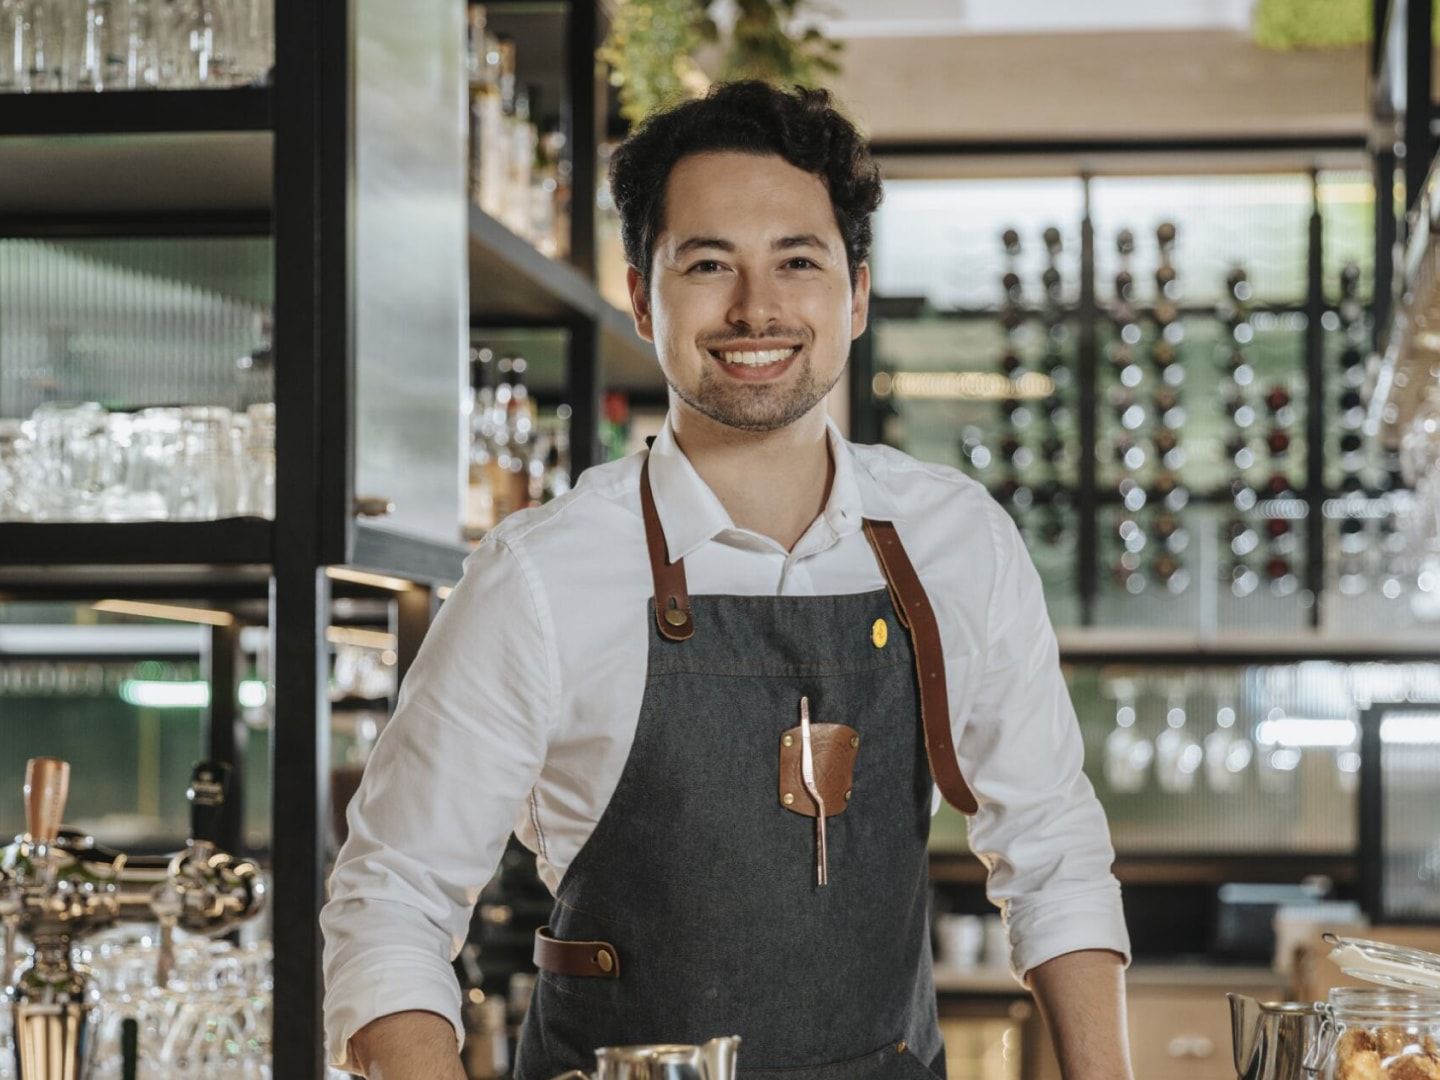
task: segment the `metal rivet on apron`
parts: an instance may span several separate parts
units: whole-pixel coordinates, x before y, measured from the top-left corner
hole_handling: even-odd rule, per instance
[[[860,738],[858,734],[851,737],[850,744],[853,748],[858,747],[860,742]]]
[[[852,790],[847,790],[845,794],[845,798],[847,802],[851,800]]]
[[[794,741],[793,736],[789,734],[785,734],[782,739],[782,744],[787,747],[792,746]]]
[[[885,619],[880,618],[875,620],[872,626],[872,643],[877,648],[882,648],[887,644],[888,638],[888,625]]]
[[[904,1054],[907,1050],[907,1043],[902,1040],[897,1044],[896,1049],[897,1053]]]
[[[793,793],[786,792],[783,796],[783,803],[788,806],[793,804],[795,797]]]
[[[664,616],[667,623],[676,627],[684,626],[688,620],[688,615],[683,611],[677,608],[672,607],[667,609]]]
[[[613,960],[610,953],[606,950],[601,950],[597,951],[595,960],[602,972],[609,973],[613,968]]]

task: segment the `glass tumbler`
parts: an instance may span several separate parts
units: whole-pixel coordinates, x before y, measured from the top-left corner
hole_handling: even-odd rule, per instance
[[[275,404],[267,402],[250,405],[245,412],[248,423],[244,451],[243,470],[243,489],[239,512],[243,514],[273,519],[275,514]]]
[[[0,521],[29,521],[33,516],[31,483],[28,474],[31,467],[31,442],[27,435],[25,422],[13,419],[0,420]]]
[[[109,483],[112,466],[106,427],[106,412],[97,402],[52,403],[39,406],[32,415],[35,449],[36,517],[50,520],[95,520],[100,514],[104,492]]]
[[[238,463],[233,430],[233,415],[229,409],[217,406],[191,406],[181,409],[181,443],[171,510],[172,516],[181,520],[212,520],[235,514],[238,498]]]

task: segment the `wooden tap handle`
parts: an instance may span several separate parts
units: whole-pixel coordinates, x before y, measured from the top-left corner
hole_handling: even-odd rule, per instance
[[[27,833],[36,841],[47,844],[53,843],[58,835],[68,798],[69,762],[54,758],[40,757],[30,759],[27,763],[24,791]]]

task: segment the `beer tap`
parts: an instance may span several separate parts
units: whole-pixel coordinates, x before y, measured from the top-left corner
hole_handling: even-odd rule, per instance
[[[196,765],[187,795],[191,803],[191,834],[185,848],[170,856],[132,856],[100,846],[91,836],[61,826],[69,785],[69,763],[53,758],[35,758],[27,763],[25,789],[26,831],[0,853],[0,917],[5,928],[4,995],[13,1012],[17,1067],[20,1080],[78,1080],[83,1075],[97,993],[86,969],[74,963],[70,948],[79,939],[116,923],[159,924],[161,933],[159,981],[164,986],[173,967],[173,930],[212,935],[223,933],[261,911],[266,889],[257,865],[218,848],[218,831],[229,767],[212,763]],[[30,962],[16,973],[17,937],[24,933],[34,947]]]

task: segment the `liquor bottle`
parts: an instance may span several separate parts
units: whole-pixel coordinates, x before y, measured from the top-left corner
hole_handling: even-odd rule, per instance
[[[468,97],[468,189],[470,199],[478,204],[481,200],[481,164],[483,153],[482,126],[483,105],[481,100],[487,91],[487,37],[486,33],[487,11],[482,4],[470,4],[467,9],[466,66]]]
[[[471,377],[472,397],[466,495],[462,535],[468,540],[478,540],[496,524],[492,461],[495,451],[493,436],[494,429],[495,369],[493,349],[471,347]]]
[[[510,110],[506,115],[506,127],[509,144],[503,219],[511,231],[533,242],[534,238],[530,228],[530,211],[531,187],[538,144],[538,133],[531,120],[531,100],[529,89],[515,90]],[[510,56],[513,64],[513,47]]]
[[[1294,494],[1293,486],[1288,476],[1282,472],[1274,472],[1269,477],[1264,486],[1264,493],[1268,498],[1275,499],[1285,498]]]
[[[563,131],[555,126],[539,137],[536,169],[531,191],[531,232],[539,249],[549,257],[564,258],[569,255],[572,207],[571,163],[565,157],[566,137]],[[534,106],[534,96],[532,92],[532,110]]]
[[[497,220],[503,217],[505,184],[509,172],[508,155],[510,145],[506,138],[506,124],[501,85],[504,49],[498,36],[485,29],[483,33],[484,52],[479,75],[479,84],[473,88],[471,102],[472,144],[472,177],[478,178],[473,186],[472,197],[484,212]]]
[[[1022,283],[1018,274],[1013,271],[1006,271],[1002,276],[1002,288],[1006,302],[1017,303],[1023,299]]]

